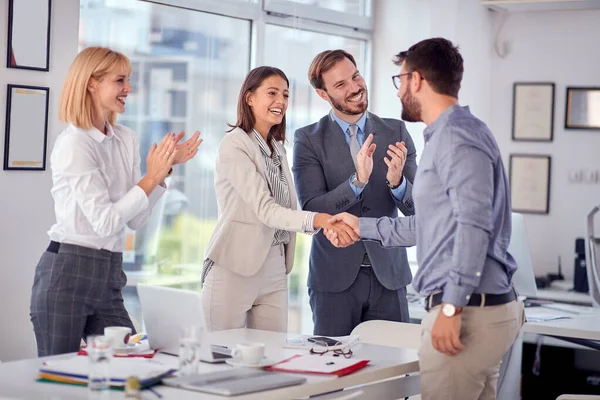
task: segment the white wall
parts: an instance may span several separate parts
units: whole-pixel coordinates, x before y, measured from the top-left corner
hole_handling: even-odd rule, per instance
[[[490,13],[476,0],[375,0],[374,5],[375,31],[373,41],[373,82],[370,89],[370,110],[381,116],[399,118],[401,113],[400,101],[396,95],[397,91],[392,83],[391,76],[399,73],[399,68],[392,63],[393,56],[421,40],[438,36],[447,38],[459,47],[464,60],[465,70],[460,95],[460,104],[469,106],[474,114],[489,124],[491,109],[490,87],[491,83],[491,52],[492,30]],[[418,160],[422,152],[424,145],[422,133],[425,125],[421,123],[408,123],[407,127],[416,146]],[[416,262],[416,249],[411,247],[408,251],[409,260]]]
[[[444,36],[459,45],[465,62],[465,73],[460,94],[460,103],[471,107],[472,112],[488,124],[497,139],[508,174],[508,161],[510,153],[528,153],[551,154],[552,160],[550,215],[525,214],[535,271],[537,275],[556,271],[558,255],[561,259],[564,275],[571,280],[573,271],[574,239],[585,234],[585,218],[590,209],[600,202],[600,185],[571,184],[568,180],[569,173],[580,170],[600,171],[600,131],[564,131],[565,97],[566,86],[600,86],[599,68],[600,62],[600,11],[569,11],[514,13],[510,14],[500,34],[500,41],[509,43],[509,53],[504,59],[497,56],[493,47],[499,14],[487,11],[478,0],[378,0],[374,2],[375,30],[373,45],[373,83],[371,89],[372,111],[383,116],[400,117],[400,106],[389,76],[398,73],[396,68],[389,60],[393,55],[419,40],[435,36]],[[550,143],[513,142],[511,138],[512,110],[512,84],[518,81],[548,81],[556,83],[554,141]],[[407,124],[419,152],[422,151],[422,124]]]
[[[460,96],[460,103],[471,107],[472,112],[487,123],[490,119],[490,95],[491,51],[490,46],[492,34],[489,12],[476,0],[377,0],[373,2],[375,25],[373,44],[373,83],[370,89],[371,111],[381,116],[400,118],[401,111],[400,102],[396,96],[397,92],[392,83],[391,76],[399,73],[399,68],[392,63],[393,56],[421,40],[433,37],[444,37],[458,45],[465,61],[465,71]],[[422,153],[423,144],[422,131],[425,125],[420,124],[406,124],[417,147],[418,157]]]
[[[50,194],[51,184],[51,175],[48,164],[45,172],[33,171],[0,171],[0,185],[2,192],[0,199],[0,247],[2,254],[0,265],[0,361],[7,361],[35,356],[35,342],[31,323],[29,319],[29,305],[35,265],[48,243],[46,232],[54,221],[53,202]],[[79,0],[61,0],[52,2],[50,57],[50,72],[45,72],[11,69],[5,67],[7,39],[0,40],[0,128],[4,132],[6,111],[6,84],[16,84],[46,86],[50,88],[47,161],[55,139],[63,126],[57,119],[57,106],[63,80],[71,62],[77,53],[78,41]],[[8,0],[1,0],[0,7],[1,35],[7,35],[8,12]],[[4,154],[4,140],[0,140],[0,154]]]
[[[509,54],[503,59],[494,54],[492,62],[492,118],[491,127],[502,151],[507,170],[509,153],[547,154],[552,155],[550,206],[550,215],[525,214],[532,248],[532,257],[536,274],[557,271],[557,256],[561,256],[563,275],[573,277],[574,238],[584,236],[586,215],[594,205],[600,203],[600,185],[580,185],[568,183],[568,175],[572,170],[600,170],[600,131],[577,131],[564,129],[566,86],[600,86],[600,10],[516,13],[510,14],[500,35],[500,39],[509,43]],[[511,140],[512,112],[512,92],[513,82],[543,81],[555,83],[554,142],[540,143],[515,142]]]

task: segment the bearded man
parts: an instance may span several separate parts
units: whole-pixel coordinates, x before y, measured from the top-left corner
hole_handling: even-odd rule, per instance
[[[309,69],[308,78],[317,94],[331,105],[331,111],[317,122],[299,129],[295,133],[293,160],[293,172],[301,209],[332,214],[347,212],[358,217],[397,217],[399,211],[406,216],[414,214],[412,186],[417,167],[415,146],[403,122],[397,119],[381,118],[368,111],[368,94],[365,82],[357,68],[354,57],[343,50],[329,50],[316,55]],[[308,287],[314,325],[314,335],[346,336],[361,322],[371,320],[410,321],[405,288],[412,280],[405,248],[384,248],[377,242],[358,242],[346,248],[335,248],[323,234],[312,237],[309,266]]]

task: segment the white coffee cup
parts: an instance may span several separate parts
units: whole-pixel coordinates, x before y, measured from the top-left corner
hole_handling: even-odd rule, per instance
[[[104,334],[109,340],[113,349],[122,349],[126,347],[132,332],[131,328],[128,327],[113,326],[109,327],[104,327]]]
[[[244,343],[236,344],[232,350],[231,354],[234,360],[246,364],[257,364],[263,359],[265,352],[265,343],[254,343]]]

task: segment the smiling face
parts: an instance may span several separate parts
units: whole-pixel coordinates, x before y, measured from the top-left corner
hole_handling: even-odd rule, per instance
[[[246,101],[251,108],[254,119],[255,128],[265,137],[273,126],[281,124],[288,106],[289,88],[285,79],[278,75],[272,75],[264,79],[254,92],[249,92],[246,97]]]
[[[320,96],[329,102],[334,109],[341,113],[351,116],[358,116],[363,114],[366,110],[368,106],[368,94],[366,84],[363,78],[356,67],[347,57],[338,62],[329,70],[323,73],[322,77],[324,89],[317,89]]]
[[[91,94],[95,109],[102,117],[106,120],[111,113],[124,113],[127,96],[132,90],[129,80],[129,71],[119,69],[107,74],[101,79],[91,78],[88,88]]]

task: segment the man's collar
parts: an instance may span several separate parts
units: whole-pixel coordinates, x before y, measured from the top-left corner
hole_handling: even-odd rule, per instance
[[[330,111],[330,116],[332,120],[333,121],[337,122],[340,127],[344,133],[345,135],[348,129],[348,128],[351,124],[341,119],[335,114],[333,110]],[[359,120],[355,123],[361,131],[363,133],[365,133],[365,128],[367,117],[368,111],[365,111]]]

